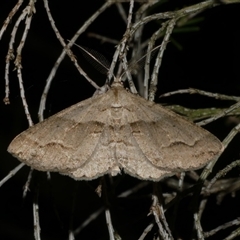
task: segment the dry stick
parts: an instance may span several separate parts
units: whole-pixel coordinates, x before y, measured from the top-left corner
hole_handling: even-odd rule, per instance
[[[216,4],[216,1],[214,0],[210,0],[186,7],[176,11],[160,13],[155,14],[148,16],[144,18],[140,21],[136,23],[132,26],[130,35],[133,35],[136,30],[142,25],[155,20],[164,19],[171,19],[176,18],[178,19],[184,17],[202,10],[204,10],[211,7],[220,5],[221,4]]]
[[[141,19],[141,21],[137,22],[132,26],[130,34],[132,36],[137,29],[142,25],[155,20],[164,19],[180,18],[191,15],[192,14],[198,13],[209,8],[221,5],[221,3],[216,3],[216,1],[214,0],[208,0],[196,4],[194,5],[189,6],[176,11],[167,12],[154,14]],[[236,2],[240,2],[240,0],[235,0],[237,1],[230,1],[226,3],[228,4],[234,3]]]
[[[120,57],[121,57],[126,54],[126,50],[127,50],[126,48],[128,40],[130,39],[131,35],[129,35],[132,21],[133,10],[134,4],[134,0],[130,0],[129,13],[128,11],[127,25],[126,30],[124,34],[124,36],[121,42],[121,44]]]
[[[194,213],[194,225],[197,232],[197,234],[198,240],[204,240],[204,235],[202,227],[200,221],[199,217],[199,213]]]
[[[240,101],[236,103],[231,106],[227,109],[212,117],[202,121],[198,122],[197,125],[202,126],[203,126],[220,118],[227,115],[228,114],[234,110],[240,107]]]
[[[23,0],[19,0],[15,6],[14,6],[5,20],[0,31],[0,41],[5,31],[9,24],[12,20],[12,19],[18,10],[21,6],[23,2]]]
[[[100,215],[104,210],[104,208],[102,207],[100,208],[89,216],[80,226],[73,231],[74,235],[75,236],[80,233],[81,230],[83,229]],[[141,183],[137,185],[132,188],[125,191],[118,195],[118,197],[122,197],[120,198],[126,197],[136,192],[149,184],[148,182],[141,182]]]
[[[17,69],[17,74],[19,82],[20,92],[23,104],[26,117],[27,117],[28,123],[30,127],[33,126],[33,121],[32,121],[25,95],[24,86],[23,87],[22,70],[21,72],[22,66],[21,61],[22,57],[21,53],[25,43],[30,27],[33,14],[36,10],[35,9],[35,2],[36,1],[32,0],[28,3],[30,4],[23,10],[27,12],[27,15],[25,23],[25,28],[19,45],[17,49],[17,55],[15,60],[14,63]]]
[[[71,212],[69,224],[69,227],[68,240],[73,240],[75,239],[74,235],[73,226],[74,218],[74,214],[76,210],[76,201],[78,189],[78,183],[75,183],[74,188],[74,190],[72,192],[72,198],[71,196],[72,201]]]
[[[71,231],[70,231],[68,236],[68,240],[75,240],[74,233]]]
[[[144,46],[142,43],[143,33],[144,27],[143,25],[139,28],[138,28],[133,37],[133,46],[132,55],[131,59],[138,59],[142,54]],[[147,9],[154,4],[155,4],[156,1],[150,1],[148,2],[143,4],[138,10],[135,15],[135,22],[141,21],[141,20],[147,13]],[[148,99],[148,96],[145,96],[144,91],[144,81],[142,73],[142,71],[138,71],[137,78],[137,80],[139,88],[139,93],[140,95],[145,97],[145,99]],[[143,70],[146,71],[146,70],[147,69]]]
[[[208,108],[192,109],[188,108],[178,105],[166,105],[166,109],[167,108],[179,114],[184,116],[188,119],[192,121],[199,121],[203,119],[206,119],[210,117],[215,116],[221,112],[221,113],[229,108]],[[225,116],[233,116],[240,115],[240,109],[238,108],[226,114],[228,115]],[[238,123],[239,122],[236,118],[234,121]]]
[[[206,207],[206,205],[208,201],[208,199],[204,199],[200,202],[199,207],[198,214],[200,220]]]
[[[41,99],[38,114],[40,122],[41,121],[44,119],[43,114],[45,107],[47,95],[49,91],[53,78],[54,78],[60,64],[63,60],[67,52],[66,49],[63,49],[62,53],[60,55],[54,65],[46,81],[46,83]],[[83,32],[93,23],[96,18],[112,4],[112,1],[107,1],[107,2],[103,4],[101,8],[98,9],[80,28],[75,34],[67,45],[67,48],[70,49],[74,43]],[[87,79],[96,89],[100,88],[90,79]],[[56,28],[54,28],[54,32],[56,33]],[[49,22],[52,24],[53,24],[53,22]],[[45,5],[45,7],[47,6],[49,5]],[[46,1],[45,1],[46,3],[48,2]]]
[[[213,168],[219,157],[218,154],[204,169],[201,175],[200,174],[200,179],[203,183],[207,178],[210,173],[211,173]],[[234,127],[224,140],[223,139],[222,143],[224,147],[224,149],[226,149],[228,145],[236,135],[239,132],[240,128],[240,124],[238,124],[238,125]]]
[[[191,88],[187,89],[182,89],[175,91],[169,92],[161,95],[160,97],[168,97],[177,94],[197,94],[213,98],[223,100],[229,100],[236,101],[236,102],[240,101],[240,97],[236,96],[232,96],[216,93],[209,92],[202,90]]]
[[[168,27],[167,25],[166,33],[162,41],[160,49],[155,61],[155,63],[153,71],[151,78],[150,84],[149,95],[149,99],[150,101],[154,101],[155,97],[155,94],[157,90],[158,76],[159,69],[161,65],[164,52],[169,41],[170,35],[171,35],[175,25],[177,19],[174,18],[168,22]]]
[[[240,225],[240,218],[238,218],[234,220],[223,224],[212,230],[204,233],[204,235],[206,238],[212,236],[221,230],[223,230],[229,227],[231,227],[235,225]]]
[[[149,185],[149,182],[144,181],[139,184],[130,189],[127,190],[118,195],[118,198],[122,197],[120,198],[126,197],[136,192],[146,186]]]
[[[29,186],[32,178],[32,174],[34,170],[34,169],[31,168],[28,175],[27,181],[24,186],[23,197],[24,199],[26,197],[27,193],[29,190]]]
[[[197,229],[198,239],[200,240],[204,239],[202,226],[201,225],[200,221],[200,217],[202,214],[204,208],[204,204],[205,204],[203,201],[201,208],[201,210],[195,213],[194,214],[194,220],[196,231]],[[218,159],[219,159],[220,155],[217,155],[204,169],[199,179],[200,182],[204,182],[210,173],[211,173],[214,166]],[[238,124],[238,125],[234,127],[228,135],[223,141],[222,143],[225,149],[231,141],[235,135],[239,132],[240,128],[240,124]]]
[[[231,178],[218,180],[211,188],[206,191],[206,189],[203,189],[202,194],[206,196],[208,196],[211,194],[216,194],[218,193],[217,199],[218,199],[220,195],[222,197],[227,194],[238,191],[240,188],[240,178],[238,177],[236,178]],[[239,161],[238,159],[236,162]]]
[[[117,45],[119,42],[120,41],[115,39],[109,38],[107,37],[99,34],[93,33],[88,33],[87,35],[88,37],[92,37],[99,40],[103,43],[111,43],[109,44]]]
[[[159,216],[160,214],[158,205],[158,203],[159,205],[157,196],[153,195],[152,197],[153,201],[151,208],[151,213],[154,215],[155,221],[158,227],[159,231],[159,236],[160,236],[164,239],[169,239],[168,236],[167,232],[166,231],[163,227],[161,222],[160,221]]]
[[[224,239],[225,240],[230,240],[234,239],[238,236],[240,236],[240,227],[238,228],[232,232],[229,236]]]
[[[39,213],[38,196],[39,192],[39,188],[37,187],[36,186],[35,193],[33,204],[33,212],[34,228],[34,236],[35,240],[41,240],[40,234],[41,228],[40,229]]]
[[[152,223],[148,225],[144,230],[142,234],[138,240],[144,240],[144,239],[146,236],[152,229],[154,225],[153,223]]]
[[[118,44],[112,59],[108,74],[107,79],[107,84],[109,84],[111,80],[111,79],[114,75],[114,70],[119,56],[120,50],[120,44]]]
[[[237,160],[228,165],[223,169],[217,173],[215,177],[213,178],[212,179],[207,186],[204,191],[206,193],[207,193],[216,181],[227,174],[229,171],[238,166],[240,166],[240,160]]]
[[[149,86],[150,72],[150,68],[151,52],[155,44],[156,40],[162,32],[166,29],[168,22],[164,23],[163,23],[161,28],[158,29],[152,36],[148,44],[148,47],[147,52],[148,52],[145,64],[145,68],[144,85],[144,97],[147,99],[149,99]]]
[[[157,206],[159,208],[160,216],[161,219],[163,223],[165,228],[167,231],[168,235],[168,239],[174,240],[173,239],[173,237],[170,229],[166,219],[165,216],[162,204]]]
[[[184,180],[186,173],[185,172],[181,172],[180,175],[179,181],[178,186],[179,184],[179,189],[180,191],[183,190],[183,186]]]
[[[136,89],[131,75],[128,69],[127,58],[126,60],[126,55],[124,54],[122,58],[123,69],[124,69],[127,76],[130,89],[132,93],[136,94],[138,93]]]
[[[165,21],[167,22],[162,23],[162,27],[153,34],[149,42],[148,43],[148,48],[147,52],[151,52],[152,49],[155,43],[157,38],[159,38],[162,34],[163,36],[164,31],[169,23],[169,21]],[[144,84],[145,91],[144,93],[144,97],[148,96],[149,92],[148,91],[149,73],[149,66],[148,59],[146,59],[145,71]],[[150,56],[147,57],[150,59]],[[177,20],[176,22],[178,22]]]
[[[108,229],[110,240],[115,240],[114,233],[114,229],[112,224],[111,217],[109,209],[105,209],[105,213],[106,221]]]
[[[94,220],[104,211],[104,207],[102,207],[100,208],[89,216],[80,226],[73,231],[74,236],[75,236],[81,232],[82,230],[83,229]]]
[[[0,187],[5,183],[11,178],[24,166],[26,165],[24,163],[20,163],[19,165],[9,172],[7,176],[3,178],[0,182]]]
[[[15,57],[14,54],[14,49],[13,44],[14,44],[19,25],[22,20],[25,19],[25,18],[27,14],[26,7],[22,12],[18,19],[17,20],[15,24],[11,33],[11,37],[9,43],[8,52],[6,56],[5,74],[5,95],[4,100],[5,104],[10,104],[9,96],[10,92],[9,87],[9,72],[10,62],[12,59],[13,61]]]
[[[9,96],[10,92],[9,87],[9,73],[7,65],[9,65],[10,60],[13,60],[14,58],[13,51],[11,50],[9,50],[7,55],[6,58],[5,78],[5,96],[3,100],[3,101],[6,105],[9,104],[10,104]],[[24,0],[19,0],[18,2],[10,12],[8,16],[5,20],[0,31],[0,41],[6,29],[11,21],[13,17],[16,13],[21,5],[22,5],[23,1]]]
[[[60,42],[63,47],[64,48],[65,48],[67,54],[81,75],[85,77],[95,88],[99,88],[96,84],[96,83],[91,80],[85,72],[78,64],[77,60],[70,48],[66,44],[63,38],[57,28],[54,21],[50,11],[50,9],[48,5],[48,0],[44,0],[44,4],[48,17],[50,23],[52,28],[55,33],[57,38]]]
[[[133,6],[133,0],[131,0],[129,11],[128,21],[127,24],[127,28],[125,32],[124,36],[120,43],[121,44],[118,44],[114,54],[113,57],[110,68],[108,73],[107,80],[107,84],[109,84],[111,80],[111,79],[114,75],[114,70],[119,56],[122,57],[125,50],[127,39],[129,38],[128,31],[130,29],[131,19],[132,13],[131,13]]]
[[[133,12],[134,0],[130,0],[130,4],[128,16],[127,21],[127,25],[126,30],[124,34],[124,36],[120,44],[121,48],[120,53],[120,58],[122,62],[123,68],[124,69],[128,79],[129,86],[131,90],[132,93],[136,94],[137,92],[137,91],[133,82],[132,77],[128,70],[127,57],[126,58],[127,52],[127,44],[131,36],[129,35],[132,19]]]
[[[121,2],[120,4],[117,0],[116,2],[116,6],[118,10],[119,14],[122,18],[125,24],[126,23],[127,25],[127,16],[124,9]]]

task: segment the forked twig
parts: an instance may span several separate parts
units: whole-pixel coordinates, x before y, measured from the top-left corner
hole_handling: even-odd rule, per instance
[[[59,66],[63,60],[66,54],[66,50],[64,48],[62,52],[60,55],[54,65],[46,81],[46,83],[41,99],[38,112],[39,120],[41,121],[44,119],[43,114],[45,107],[47,95],[49,91],[53,78],[54,78]],[[67,45],[67,47],[69,50],[78,38],[94,21],[97,17],[106,10],[109,6],[113,4],[112,1],[107,1],[107,2],[103,4],[103,6],[96,11],[79,29],[72,38]],[[92,80],[87,78],[92,85],[97,89],[99,88]],[[56,28],[54,28],[54,33],[56,30]]]

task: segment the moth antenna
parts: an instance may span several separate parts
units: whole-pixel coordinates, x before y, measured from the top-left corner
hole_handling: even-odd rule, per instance
[[[124,74],[126,74],[127,71],[131,72],[130,73],[135,70],[140,69],[145,63],[146,56],[149,54],[151,54],[150,61],[153,58],[161,46],[162,45],[158,45],[149,52],[148,52],[145,54],[140,58],[136,61],[130,61],[130,63],[128,69],[123,72],[120,76],[119,78],[121,79]]]
[[[101,73],[106,75],[109,70],[110,64],[108,60],[100,53],[92,49],[85,47],[85,46],[83,47],[79,45],[74,43],[81,51],[83,55],[88,61],[90,63]]]

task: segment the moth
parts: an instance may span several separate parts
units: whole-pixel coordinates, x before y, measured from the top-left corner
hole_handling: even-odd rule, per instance
[[[13,139],[8,148],[8,152],[25,164],[40,171],[58,172],[78,180],[91,180],[107,174],[114,176],[121,173],[122,171],[134,177],[145,180],[158,181],[167,176],[173,175],[178,172],[198,169],[203,167],[217,155],[223,151],[223,145],[213,134],[160,105],[145,99],[126,90],[121,83],[120,79],[116,79],[106,93],[94,96],[78,103],[56,114],[26,130]]]

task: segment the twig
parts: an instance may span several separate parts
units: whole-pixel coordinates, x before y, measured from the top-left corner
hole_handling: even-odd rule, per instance
[[[160,97],[167,97],[178,94],[197,94],[213,98],[223,100],[232,100],[237,102],[240,101],[240,97],[235,96],[231,96],[222,94],[209,92],[202,90],[191,88],[187,89],[182,89],[175,91],[169,92],[161,95]]]
[[[205,238],[212,236],[221,230],[223,230],[227,228],[231,227],[235,225],[240,225],[240,220],[239,218],[234,220],[233,220],[229,222],[225,223],[210,231],[204,233]],[[229,238],[232,239],[234,238]],[[225,239],[227,239],[226,237]]]
[[[194,225],[197,232],[198,240],[204,240],[204,235],[202,227],[200,222],[199,213],[194,213]]]
[[[29,4],[24,10],[25,13],[26,11],[26,16],[25,27],[20,43],[17,49],[17,55],[14,63],[17,69],[17,74],[19,82],[20,93],[23,104],[26,117],[27,117],[28,123],[30,127],[33,126],[33,121],[32,121],[25,95],[25,92],[23,84],[22,73],[21,68],[22,70],[22,66],[21,62],[22,56],[21,57],[22,50],[26,41],[27,35],[30,28],[30,26],[33,14],[36,10],[35,9],[35,0],[30,0],[29,3]]]
[[[66,51],[67,54],[81,75],[85,77],[95,88],[99,88],[96,84],[96,83],[91,80],[85,72],[78,64],[77,60],[73,53],[69,47],[65,42],[57,28],[54,21],[49,8],[48,4],[48,0],[44,0],[44,4],[48,17],[50,23],[52,28],[55,33],[57,38],[60,42],[63,47]]]
[[[80,233],[81,230],[85,228],[88,224],[94,220],[103,212],[104,208],[102,207],[90,215],[78,228],[73,231],[74,235],[75,236]],[[129,189],[126,191],[125,191],[118,195],[119,198],[123,198],[128,196],[136,192],[149,184],[148,182],[141,182],[141,183],[137,185],[131,189]]]
[[[234,239],[238,236],[240,236],[240,227],[238,228],[232,232],[229,236],[224,239],[225,240],[230,240]]]
[[[39,191],[38,187],[36,187],[35,192],[35,194],[33,204],[33,212],[34,228],[34,236],[35,240],[41,240],[40,233],[41,230],[40,225],[39,216],[39,212],[38,197]]]
[[[182,172],[180,173],[179,184],[179,189],[182,190],[183,188],[184,179],[186,174],[184,173],[186,172]]]
[[[20,163],[19,165],[9,172],[9,174],[0,181],[0,187],[5,183],[11,178],[24,166],[26,165],[24,163]]]
[[[165,107],[170,109],[175,112],[186,117],[187,118],[192,121],[197,121],[215,116],[220,113],[227,110],[229,108],[205,108],[195,109],[191,109],[178,105],[167,105]],[[240,115],[240,109],[237,108],[232,111],[227,113],[226,116],[233,116]]]
[[[115,240],[114,233],[114,229],[112,224],[111,217],[109,209],[106,209],[105,212],[106,221],[108,229],[109,235],[109,239],[111,240]]]
[[[148,100],[153,101],[154,101],[155,97],[155,94],[157,90],[158,76],[159,69],[161,65],[163,56],[165,50],[170,37],[174,28],[177,19],[174,18],[168,22],[168,27],[167,25],[166,33],[162,41],[160,49],[155,61],[153,72],[151,78],[150,84],[149,95]]]
[[[31,168],[29,172],[27,180],[24,186],[23,197],[24,199],[26,197],[27,193],[29,190],[29,186],[32,178],[32,174],[34,170]]]
[[[221,154],[221,152],[219,155],[215,156],[213,160],[206,166],[200,176],[200,181],[204,182],[207,178],[210,173],[211,173],[214,166],[219,158]],[[240,124],[238,124],[238,125],[234,127],[224,140],[222,142],[224,149],[226,149],[228,145],[231,141],[236,135],[239,132],[240,128]]]
[[[97,39],[101,41],[101,43],[106,43],[104,42],[109,43],[115,45],[117,45],[119,42],[120,41],[115,39],[109,38],[108,37],[95,33],[91,33],[91,32],[86,35],[89,37],[91,37]]]
[[[151,208],[151,213],[154,215],[155,221],[158,227],[159,231],[159,237],[160,235],[163,239],[167,240],[168,239],[173,239],[172,237],[168,235],[168,234],[162,225],[161,221],[160,221],[159,217],[160,215],[162,219],[163,216],[161,216],[162,212],[159,206],[159,204],[157,196],[153,195],[152,197],[153,201]]]
[[[75,240],[75,239],[73,231],[69,231],[68,240]]]
[[[132,188],[125,191],[118,195],[119,199],[121,196],[121,198],[126,197],[134,193],[135,193],[144,187],[150,184],[148,183],[150,182],[144,182],[146,181],[142,182]]]
[[[148,225],[144,230],[142,234],[138,240],[143,240],[146,236],[152,229],[154,225],[153,223],[152,223]]]
[[[232,106],[216,115],[212,117],[197,123],[197,125],[202,126],[214,121],[215,121],[220,118],[227,115],[228,114],[234,110],[240,107],[240,101],[238,102],[237,103],[232,105]]]
[[[14,44],[19,25],[22,20],[25,19],[25,18],[27,14],[26,7],[18,18],[15,24],[14,25],[13,29],[11,33],[11,37],[9,43],[8,52],[6,56],[5,74],[5,92],[4,103],[6,104],[10,104],[10,100],[9,97],[10,93],[9,86],[9,73],[10,61],[14,60],[15,58],[14,53],[14,49],[13,44]]]
[[[90,216],[77,228],[73,231],[75,237],[77,235],[81,232],[82,228],[83,229],[91,222],[97,218],[104,210],[104,209],[102,206],[101,208],[94,212],[95,213],[90,214]]]
[[[5,31],[9,24],[12,20],[12,19],[18,10],[21,6],[23,2],[23,0],[19,0],[17,3],[10,12],[6,19],[5,20],[0,31],[0,41]]]
[[[211,180],[205,189],[206,192],[210,189],[217,180],[224,176],[231,170],[236,167],[240,165],[240,160],[237,160],[228,165],[223,169],[217,173],[215,177],[211,179]]]
[[[149,86],[150,72],[150,68],[151,52],[156,41],[159,36],[160,33],[164,31],[167,25],[167,23],[163,23],[161,28],[158,29],[152,36],[149,42],[148,43],[147,55],[144,68],[145,73],[144,78],[144,85],[143,83],[144,91],[144,97],[145,99],[149,99]]]
[[[127,24],[127,16],[123,7],[121,3],[117,2],[116,1],[116,6],[118,10],[119,14],[120,15],[124,22],[125,23]]]
[[[41,121],[44,119],[43,114],[45,107],[47,95],[49,91],[53,78],[54,78],[59,66],[63,60],[66,54],[66,50],[64,48],[62,52],[60,55],[54,65],[46,81],[46,83],[41,99],[38,114],[39,120]],[[103,6],[96,11],[80,28],[75,34],[72,38],[67,45],[67,49],[68,47],[70,49],[75,42],[82,33],[93,23],[95,19],[111,5],[114,3],[111,1],[107,1],[107,2],[103,4]],[[100,88],[90,79],[88,79],[93,86],[97,89]]]

